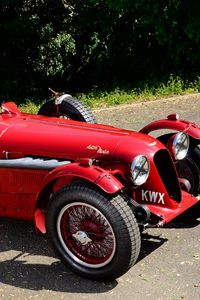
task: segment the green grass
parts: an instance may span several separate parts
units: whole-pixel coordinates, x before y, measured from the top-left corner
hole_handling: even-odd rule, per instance
[[[200,77],[193,81],[194,82],[184,81],[178,77],[174,77],[171,75],[169,79],[166,83],[157,83],[149,85],[147,84],[140,84],[140,87],[134,88],[133,89],[129,88],[125,89],[117,88],[109,91],[104,90],[100,90],[96,88],[89,92],[75,95],[76,97],[88,105],[92,109],[112,106],[117,105],[125,104],[142,101],[146,101],[169,97],[176,95],[180,95],[200,92]],[[42,103],[36,104],[32,101],[27,101],[26,104],[22,104],[19,106],[22,111],[32,113],[37,113]]]
[[[28,113],[37,114],[38,111],[43,102],[39,103],[41,104],[36,104],[33,102],[29,100],[26,100],[28,101],[24,104],[19,105],[19,109],[23,112]]]
[[[200,76],[193,82],[185,82],[178,77],[175,78],[171,75],[167,83],[155,84],[150,86],[146,84],[139,88],[129,89],[122,89],[116,88],[110,91],[103,91],[96,89],[86,94],[79,94],[78,97],[81,101],[85,102],[89,107],[94,108],[106,107],[116,105],[131,103],[138,101],[145,101],[154,100],[160,98],[170,97],[176,95],[180,95],[199,92],[200,90]]]

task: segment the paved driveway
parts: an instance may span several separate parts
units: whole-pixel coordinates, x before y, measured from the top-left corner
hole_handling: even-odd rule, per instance
[[[56,300],[61,299],[133,299],[168,300],[189,299],[196,300],[200,299],[200,230],[199,219],[183,220],[172,223],[166,228],[149,230],[142,234],[142,250],[138,263],[123,276],[114,282],[106,283],[93,282],[79,277],[66,268],[56,259],[49,246],[45,236],[35,236],[34,226],[30,223],[12,220],[0,219],[0,230],[1,234],[0,243],[0,299],[12,300],[39,299],[43,300],[48,299]],[[152,120],[165,117],[168,113],[179,112],[182,118],[189,119],[200,123],[200,95],[184,96],[180,98],[138,104],[100,110],[95,112],[99,122],[112,124],[116,126],[137,130]]]

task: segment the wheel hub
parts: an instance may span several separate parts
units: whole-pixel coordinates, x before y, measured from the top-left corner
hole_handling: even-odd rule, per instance
[[[191,190],[191,183],[189,182],[190,181],[184,178],[179,178],[179,181],[183,189],[187,191],[189,193]]]
[[[88,243],[92,241],[84,231],[78,231],[74,234],[72,234],[73,237],[83,245],[87,245]]]
[[[116,240],[115,235],[111,226],[109,222],[105,216],[98,209],[93,206],[83,202],[73,202],[75,203],[70,203],[63,207],[58,216],[57,223],[57,227],[59,239],[64,249],[70,257],[81,265],[86,267],[93,268],[97,268],[102,267],[108,264],[112,259],[115,254],[116,248]]]

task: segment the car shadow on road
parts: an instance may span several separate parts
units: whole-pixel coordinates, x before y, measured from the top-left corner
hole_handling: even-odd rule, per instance
[[[149,255],[157,249],[161,247],[164,243],[168,241],[168,239],[166,238],[164,238],[160,235],[152,235],[147,232],[149,231],[142,233],[141,238],[142,236],[141,243],[141,251],[139,257],[139,261],[143,259]]]
[[[36,235],[34,231],[34,227],[32,223],[7,219],[1,218],[0,223],[1,238],[0,241],[0,283],[25,289],[34,290],[48,290],[72,293],[104,293],[113,289],[117,286],[118,282],[117,280],[105,283],[88,280],[80,277],[67,268],[57,259],[48,243],[45,235]],[[139,261],[146,257],[164,244],[168,240],[160,235],[153,235],[146,233],[142,233],[142,246]]]
[[[165,230],[174,228],[179,229],[177,228],[184,229],[193,228],[200,225],[200,203],[198,203],[195,207],[190,209],[174,219],[163,227],[162,230]],[[169,240],[161,235],[163,234],[153,234],[153,236],[150,232],[149,234],[148,229],[142,233],[141,253],[140,254],[138,262],[139,261],[146,257],[157,249],[161,247],[164,243],[168,241]],[[156,227],[154,231],[155,233],[156,231]]]
[[[106,283],[88,280],[80,277],[73,272],[57,259],[49,244],[45,235],[36,235],[34,231],[34,227],[32,223],[1,218],[0,219],[0,229],[1,233],[0,246],[0,283],[25,289],[34,290],[47,290],[71,293],[104,293],[110,291],[118,284],[117,280]]]
[[[193,228],[199,225],[200,223],[200,202],[199,202],[193,206],[174,219],[165,226],[165,228]]]

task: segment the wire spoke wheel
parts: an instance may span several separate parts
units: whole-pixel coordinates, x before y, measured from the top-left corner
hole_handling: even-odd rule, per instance
[[[86,182],[79,181],[71,184],[57,191],[50,200],[47,209],[46,227],[48,236],[54,249],[63,262],[74,271],[80,275],[95,280],[112,280],[124,274],[136,261],[140,253],[141,239],[139,228],[135,217],[131,209],[126,202],[122,195],[109,195]]]
[[[90,205],[83,203],[71,203],[73,204],[66,205],[61,211],[58,217],[57,224],[57,228],[59,239],[66,251],[71,257],[82,265],[88,267],[101,267],[109,263],[113,257],[116,247],[116,242],[114,233],[112,228],[110,224],[100,211]]]

